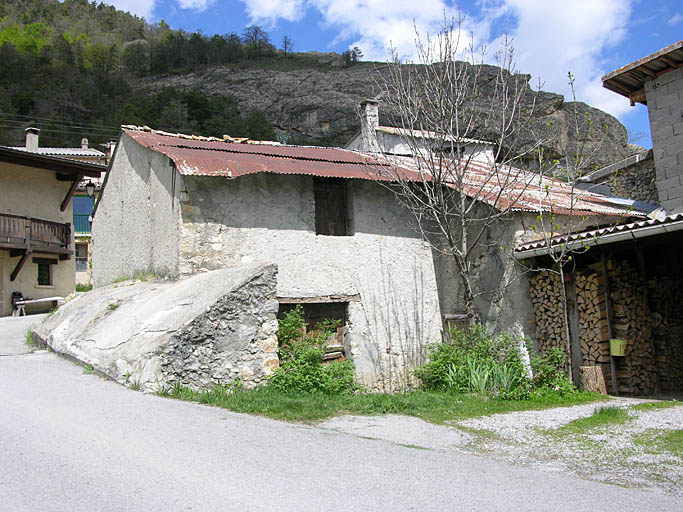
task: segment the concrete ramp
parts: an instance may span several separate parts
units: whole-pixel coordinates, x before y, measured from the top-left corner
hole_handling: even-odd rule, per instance
[[[56,352],[75,358],[119,382],[152,391],[179,382],[196,389],[203,388],[217,382],[227,383],[239,378],[247,387],[257,385],[278,366],[276,334],[277,330],[276,265],[251,264],[199,274],[177,282],[151,282],[127,281],[96,289],[80,295],[62,307],[43,323],[32,330],[36,341],[46,344]]]

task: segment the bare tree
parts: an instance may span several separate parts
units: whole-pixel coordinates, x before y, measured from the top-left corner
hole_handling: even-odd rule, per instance
[[[294,44],[292,40],[289,36],[285,35],[282,40],[282,50],[284,54],[286,58],[288,54],[292,52]]]
[[[513,51],[506,42],[496,56],[497,68],[483,66],[486,52],[462,43],[460,33],[461,21],[446,20],[442,31],[434,37],[416,37],[417,65],[402,62],[395,53],[387,74],[379,82],[383,102],[397,115],[403,141],[410,149],[411,158],[385,154],[386,168],[380,172],[391,175],[391,187],[399,201],[412,212],[422,236],[435,250],[449,258],[462,287],[464,309],[471,323],[482,321],[474,301],[480,294],[491,294],[495,301],[516,276],[507,271],[492,289],[483,290],[475,271],[483,254],[493,250],[502,252],[511,260],[512,247],[499,247],[499,240],[491,240],[491,233],[511,219],[518,202],[537,176],[516,166],[537,153],[546,141],[536,135],[533,120],[535,96],[531,94],[527,76],[517,74],[513,67]],[[407,167],[415,172],[409,176],[402,170]]]

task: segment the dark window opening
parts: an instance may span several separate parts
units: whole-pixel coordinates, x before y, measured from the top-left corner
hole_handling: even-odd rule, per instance
[[[344,360],[349,352],[345,342],[344,332],[347,315],[347,302],[336,302],[332,303],[302,303],[307,332],[315,329],[316,325],[325,320],[339,320],[339,325],[336,336],[332,337],[328,342],[323,361],[325,363],[337,360]],[[288,312],[295,308],[299,304],[293,303],[286,303],[279,306],[278,319],[284,318]]]
[[[44,263],[38,263],[38,269],[37,284],[43,286],[48,286],[52,285],[51,276],[51,265]]]
[[[346,192],[346,184],[344,179],[322,178],[314,178],[315,221],[316,233],[318,235],[345,236],[349,235],[348,222],[348,216]]]

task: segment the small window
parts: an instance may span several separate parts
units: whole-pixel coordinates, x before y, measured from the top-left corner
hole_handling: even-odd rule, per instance
[[[346,190],[346,184],[344,179],[322,178],[314,178],[315,219],[316,235],[344,236],[348,236],[348,220]]]
[[[468,331],[470,327],[470,323],[469,318],[467,314],[461,313],[456,313],[454,314],[447,314],[443,315],[445,333],[446,340],[450,342],[450,335],[451,331],[455,330],[464,331],[464,332]]]
[[[76,266],[75,270],[78,272],[88,271],[88,244],[84,243],[77,243],[75,246],[76,250],[75,261]]]
[[[48,286],[52,285],[51,265],[44,263],[38,263],[38,271],[37,284],[41,286]]]

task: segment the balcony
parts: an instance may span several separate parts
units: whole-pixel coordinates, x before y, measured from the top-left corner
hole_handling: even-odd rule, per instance
[[[78,214],[74,213],[73,216],[74,233],[77,235],[82,234],[91,234],[91,223],[89,220],[90,214]]]
[[[26,252],[39,252],[69,256],[74,252],[69,248],[71,239],[71,223],[60,223],[38,219],[7,214],[0,214],[0,248],[14,250],[21,253]]]

